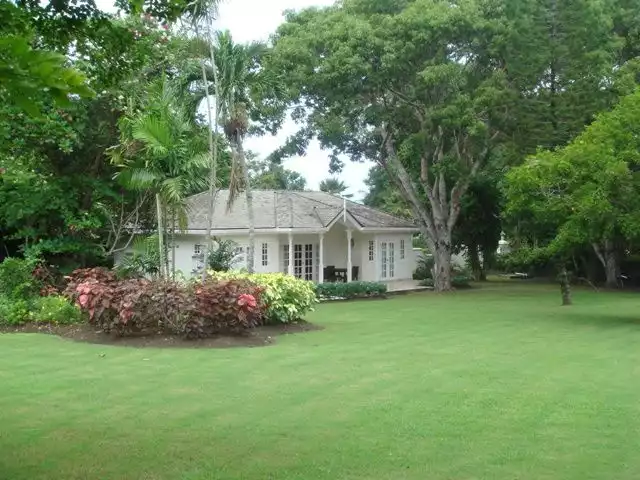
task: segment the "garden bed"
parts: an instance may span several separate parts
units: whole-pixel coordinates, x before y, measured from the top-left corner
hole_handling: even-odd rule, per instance
[[[215,348],[254,347],[267,346],[275,343],[278,336],[319,330],[323,328],[307,322],[294,322],[296,323],[262,326],[256,327],[241,335],[220,335],[203,339],[187,340],[178,335],[170,335],[160,332],[154,335],[132,335],[123,337],[112,334],[106,334],[91,324],[55,325],[30,323],[13,327],[4,326],[0,328],[0,334],[23,333],[34,333],[54,335],[74,341],[98,344],[142,348],[146,347],[157,348]]]

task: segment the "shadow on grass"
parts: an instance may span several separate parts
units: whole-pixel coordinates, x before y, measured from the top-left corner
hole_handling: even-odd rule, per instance
[[[550,319],[552,321],[561,320],[573,324],[583,326],[587,325],[600,328],[604,330],[608,329],[626,327],[636,327],[638,335],[640,332],[640,314],[613,314],[592,312],[576,311],[574,312],[570,311],[572,307],[564,307],[565,313],[559,317]]]

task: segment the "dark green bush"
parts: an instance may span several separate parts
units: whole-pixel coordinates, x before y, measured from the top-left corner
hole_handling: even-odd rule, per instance
[[[472,279],[471,275],[463,272],[454,272],[452,278],[452,287],[457,288],[469,288],[471,283]],[[430,287],[434,287],[434,282],[432,278],[428,278],[420,281],[420,286]]]
[[[10,299],[29,301],[32,298],[38,296],[41,285],[39,281],[33,276],[33,272],[37,265],[37,261],[33,259],[26,259],[10,257],[4,260],[0,265],[0,294]]]
[[[413,274],[413,280],[426,280],[432,278],[432,272],[434,264],[434,260],[432,255],[425,254],[421,254],[417,260],[417,265],[416,269]]]
[[[470,284],[472,280],[472,276],[464,273],[459,273],[461,274],[455,274],[452,278],[452,287],[457,288],[466,288],[470,287]]]
[[[339,298],[348,299],[384,296],[387,291],[387,287],[384,283],[359,281],[358,282],[342,283],[321,283],[316,286],[316,293],[318,297],[322,299],[327,298]]]

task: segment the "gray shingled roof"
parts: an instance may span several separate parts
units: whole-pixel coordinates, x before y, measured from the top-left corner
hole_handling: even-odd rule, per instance
[[[323,192],[297,192],[278,190],[253,190],[253,204],[256,229],[285,228],[300,228],[309,229],[325,227],[341,214],[343,209],[343,198]],[[236,201],[232,209],[227,211],[228,190],[220,190],[217,195],[213,226],[217,229],[246,229],[248,216],[245,196],[241,195]],[[347,211],[363,228],[412,228],[416,226],[410,221],[393,216],[369,207],[346,200]],[[207,214],[210,196],[207,192],[187,198],[188,218],[188,230],[203,230],[207,228]]]

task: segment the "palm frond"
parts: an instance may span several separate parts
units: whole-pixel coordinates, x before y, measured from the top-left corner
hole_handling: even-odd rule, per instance
[[[155,155],[165,155],[171,145],[171,133],[166,123],[157,118],[149,116],[143,116],[135,121],[133,125],[132,132],[133,138],[143,143],[145,148]]]
[[[127,186],[135,190],[143,190],[153,188],[156,183],[160,180],[161,176],[157,173],[143,167],[131,167],[121,172],[120,177]]]

